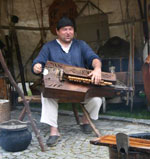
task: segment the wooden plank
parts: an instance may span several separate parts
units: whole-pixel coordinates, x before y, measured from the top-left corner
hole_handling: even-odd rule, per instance
[[[138,151],[142,152],[146,152],[150,153],[150,140],[149,140],[138,138],[129,137],[129,149]],[[116,141],[116,136],[114,135],[105,135],[107,136],[103,136],[96,139],[92,141],[90,141],[91,144],[98,145],[108,146],[110,147],[115,146],[115,147],[117,146]]]
[[[28,101],[37,102],[41,102],[41,96],[39,95],[36,95],[32,96],[25,96],[25,99]],[[23,102],[23,99],[20,97],[18,97],[18,102]]]

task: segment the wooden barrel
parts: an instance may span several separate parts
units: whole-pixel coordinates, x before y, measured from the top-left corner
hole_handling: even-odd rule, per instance
[[[0,100],[0,123],[6,121],[10,120],[10,107],[9,100]]]
[[[128,156],[123,152],[118,153],[117,149],[115,148],[110,148],[109,146],[109,158],[112,159],[150,159],[150,153],[145,153],[141,152],[131,151],[128,152]]]
[[[0,99],[8,99],[8,86],[6,81],[7,79],[8,78],[4,76],[0,76]]]

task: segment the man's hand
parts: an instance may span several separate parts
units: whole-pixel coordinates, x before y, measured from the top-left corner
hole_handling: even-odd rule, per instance
[[[99,68],[100,69],[95,69],[87,76],[91,77],[92,83],[97,84],[99,84],[101,80],[101,69]]]
[[[94,69],[88,76],[91,77],[92,83],[97,84],[99,84],[101,80],[101,63],[99,59],[95,59],[92,61],[92,65]]]
[[[42,72],[42,64],[38,63],[34,65],[33,70],[36,74],[38,74]]]

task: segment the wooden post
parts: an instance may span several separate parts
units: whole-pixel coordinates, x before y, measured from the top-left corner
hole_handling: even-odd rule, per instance
[[[72,107],[75,117],[77,124],[80,125],[80,121],[77,109],[76,110],[76,106],[75,103],[72,103]]]
[[[22,62],[21,54],[19,44],[17,35],[16,30],[12,30],[12,32],[14,43],[16,50],[17,57],[20,73],[21,77],[21,81],[23,89],[25,95],[27,95],[27,92],[25,83],[24,70]]]

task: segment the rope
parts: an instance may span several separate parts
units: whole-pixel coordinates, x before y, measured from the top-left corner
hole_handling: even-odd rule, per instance
[[[105,14],[99,7],[99,6],[98,7],[92,2],[90,0],[88,0],[84,2],[85,3],[84,6],[81,8],[81,10],[79,11],[78,17],[80,14],[83,13],[83,11],[88,7],[88,12],[90,16],[90,7],[93,7],[93,9],[97,9],[98,13]],[[81,1],[82,2],[82,1]],[[86,3],[85,2],[86,2]]]
[[[121,0],[119,0],[121,13],[122,17],[122,21],[124,21],[123,11],[122,6]],[[126,38],[127,41],[127,38],[129,34],[128,34],[126,29],[125,24],[123,25]]]
[[[34,7],[37,20],[39,28],[41,27],[40,24],[39,17],[37,12],[36,3],[35,5],[35,0],[33,0]],[[40,30],[41,38],[42,36],[42,31]]]
[[[43,5],[42,0],[40,0],[40,4],[41,16],[41,29],[42,27],[41,32],[41,37],[42,43],[44,43],[46,35],[46,34],[43,28],[44,28],[43,17]]]
[[[127,0],[125,0],[126,4],[126,19],[130,19],[129,10],[129,1]],[[126,25],[128,33],[128,37],[129,35],[129,25],[127,23]]]
[[[2,18],[1,14],[2,16],[1,10],[2,12],[2,1],[0,0],[0,27],[1,25],[1,16]]]
[[[9,24],[11,20],[11,18],[12,14],[13,16],[14,8],[14,0],[9,0],[11,1],[6,0],[5,3],[5,8],[7,16],[8,22]]]

